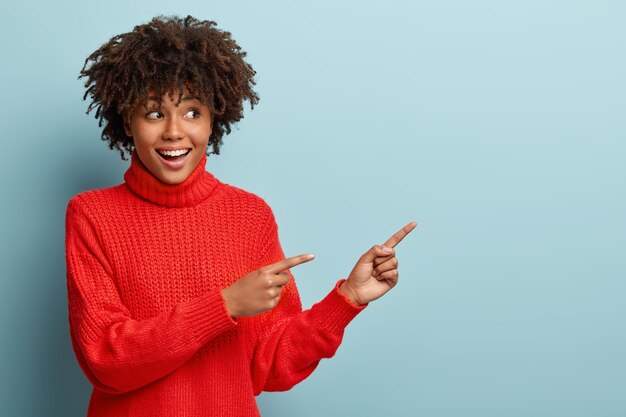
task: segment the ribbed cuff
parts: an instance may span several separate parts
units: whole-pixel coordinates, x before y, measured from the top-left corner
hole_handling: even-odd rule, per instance
[[[198,343],[203,344],[225,331],[237,326],[238,322],[234,320],[227,310],[226,304],[220,290],[217,289],[205,295],[190,301],[187,306],[186,314],[190,329]]]
[[[319,302],[312,306],[311,310],[317,312],[314,316],[317,323],[322,327],[327,329],[332,332],[343,331],[350,321],[370,304],[356,305],[351,302],[349,298],[339,291],[339,286],[347,279],[340,279],[330,293]]]

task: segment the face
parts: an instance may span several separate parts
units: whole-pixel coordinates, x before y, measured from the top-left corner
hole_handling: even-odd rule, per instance
[[[192,172],[206,152],[210,135],[212,131],[212,118],[208,107],[204,105],[196,98],[190,95],[188,90],[184,88],[182,102],[177,106],[178,95],[177,91],[172,102],[167,93],[160,98],[151,93],[147,103],[139,103],[125,119],[124,127],[127,135],[133,138],[136,150],[140,159],[150,172],[165,183],[172,184],[178,184],[184,181]]]

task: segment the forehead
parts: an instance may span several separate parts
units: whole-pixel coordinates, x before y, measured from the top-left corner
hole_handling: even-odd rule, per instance
[[[149,89],[147,97],[147,101],[155,101],[160,103],[162,102],[171,101],[172,103],[176,103],[185,101],[196,100],[200,100],[199,96],[193,93],[185,87],[183,90],[182,96],[179,97],[179,93],[178,89],[173,89],[167,90],[159,94],[159,92],[153,89]]]
[[[162,105],[163,103],[177,106],[181,103],[192,101],[197,101],[201,103],[199,97],[194,95],[184,95],[179,99],[176,93],[171,100],[167,94],[160,97],[154,94],[150,94],[147,98],[146,102],[143,104],[155,104]]]
[[[198,105],[204,107],[210,107],[204,102],[200,96],[186,88],[183,89],[183,94],[179,96],[178,88],[174,88],[172,89],[163,91],[159,96],[159,90],[153,89],[149,89],[146,96],[136,98],[133,108],[138,111],[142,109],[146,109],[149,107],[155,107],[160,108],[163,106],[167,107],[172,106],[178,107],[181,104],[188,102],[194,102],[194,105]],[[172,96],[170,99],[170,92]]]

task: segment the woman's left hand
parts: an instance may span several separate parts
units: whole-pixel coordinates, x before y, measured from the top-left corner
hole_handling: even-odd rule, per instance
[[[410,232],[416,227],[417,222],[411,222],[405,226],[391,237],[382,245],[375,245],[360,257],[346,281],[341,284],[339,290],[349,298],[354,304],[359,305],[366,304],[379,298],[386,293],[397,284],[399,274],[397,270],[398,262],[393,248]],[[387,248],[387,252],[383,249]]]

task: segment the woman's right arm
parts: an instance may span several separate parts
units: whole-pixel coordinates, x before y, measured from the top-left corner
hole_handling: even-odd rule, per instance
[[[115,394],[126,393],[150,383],[172,372],[188,360],[211,339],[239,324],[228,313],[224,300],[219,289],[187,302],[179,303],[166,313],[144,320],[135,320],[122,302],[112,278],[112,271],[92,223],[87,216],[79,198],[75,197],[69,201],[66,213],[66,255],[68,302],[70,329],[72,345],[82,370],[93,385],[100,390]]]

